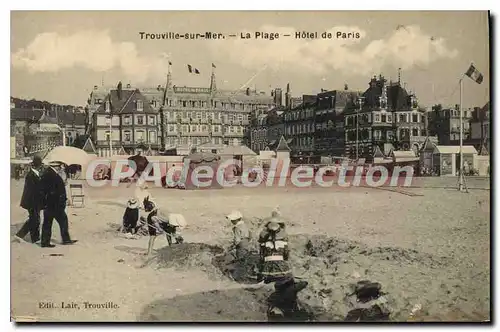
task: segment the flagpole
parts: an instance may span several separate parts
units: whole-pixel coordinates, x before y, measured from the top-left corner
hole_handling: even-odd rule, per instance
[[[464,184],[463,179],[463,104],[463,79],[464,75],[463,74],[459,81],[460,87],[460,111],[459,109],[460,115],[460,119],[459,124],[460,122],[459,141],[460,139],[459,156],[460,154],[459,160],[460,164],[459,165],[459,191],[463,191]]]

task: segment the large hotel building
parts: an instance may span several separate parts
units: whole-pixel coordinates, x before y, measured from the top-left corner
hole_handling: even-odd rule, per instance
[[[207,143],[214,145],[233,145],[248,144],[249,133],[247,129],[251,119],[274,107],[275,101],[272,96],[247,88],[243,90],[217,90],[215,71],[212,73],[209,87],[179,87],[173,84],[172,74],[169,69],[166,85],[154,87],[156,88],[124,86],[119,83],[117,87],[109,88],[95,86],[88,100],[88,106],[91,120],[90,133],[97,153],[102,156],[109,155],[110,147],[114,154],[124,151],[128,153],[134,153],[139,149],[146,149],[155,153],[159,150],[178,149],[186,149],[190,147]]]

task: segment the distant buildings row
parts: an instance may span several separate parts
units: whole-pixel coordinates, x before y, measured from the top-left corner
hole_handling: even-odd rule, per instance
[[[383,76],[371,78],[368,88],[364,91],[351,91],[346,86],[343,90],[323,91],[316,95],[304,95],[300,104],[295,107],[277,107],[264,114],[259,115],[251,122],[251,149],[256,150],[273,149],[282,134],[292,150],[292,157],[318,161],[321,156],[327,156],[372,159],[376,150],[380,150],[387,156],[391,150],[413,150],[417,155],[429,135],[440,145],[459,145],[459,107],[443,109],[439,104],[427,111],[419,106],[417,97],[408,91],[398,82],[387,82]],[[464,109],[464,145],[473,145],[483,154],[489,152],[489,103],[480,108]]]
[[[371,78],[366,91],[351,91],[346,85],[343,90],[322,91],[316,95],[307,95],[293,98],[288,84],[284,96],[281,88],[276,88],[268,94],[247,88],[243,90],[221,90],[217,88],[215,72],[212,72],[209,88],[179,87],[173,84],[172,74],[169,70],[165,84],[154,88],[125,86],[120,82],[114,87],[102,87],[94,86],[85,109],[66,105],[54,105],[47,102],[25,101],[21,105],[33,107],[16,107],[20,103],[11,101],[11,136],[15,140],[16,157],[45,151],[53,146],[61,144],[64,136],[68,145],[75,145],[101,156],[122,153],[131,154],[141,150],[154,154],[162,153],[168,150],[186,150],[195,145],[213,145],[214,149],[227,145],[246,145],[255,151],[273,149],[283,135],[292,150],[292,156],[316,159],[322,156],[344,156],[352,158],[370,158],[378,148],[386,154],[391,150],[419,150],[427,136],[435,136],[441,145],[458,144],[458,108],[447,109],[437,105],[427,112],[419,106],[417,97],[408,91],[398,82],[389,82],[382,76]],[[489,103],[483,107],[464,111],[464,142],[489,151]]]

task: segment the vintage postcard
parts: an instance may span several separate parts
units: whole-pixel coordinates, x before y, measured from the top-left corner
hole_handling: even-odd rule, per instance
[[[16,322],[290,322],[381,322],[490,321],[490,176],[491,140],[490,117],[490,17],[488,11],[302,11],[185,11],[12,11],[11,20],[10,164],[11,168],[11,319]]]

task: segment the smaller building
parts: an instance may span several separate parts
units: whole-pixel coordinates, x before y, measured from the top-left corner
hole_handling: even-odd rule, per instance
[[[10,143],[15,147],[15,158],[30,157],[34,155],[39,155],[43,156],[54,147],[62,144],[63,135],[55,117],[50,116],[49,111],[45,110],[37,110],[15,108],[11,110],[11,136],[15,141]]]
[[[458,175],[460,160],[460,146],[451,146],[435,145],[432,151],[432,160],[422,160],[429,157],[429,150],[432,146],[429,145],[425,147],[421,156],[421,163],[430,167],[436,171],[441,176],[454,176]],[[462,146],[463,162],[463,166],[466,171],[477,168],[477,160],[476,159],[478,154],[476,149],[472,146]]]
[[[490,129],[490,103],[488,102],[481,108],[476,108],[472,113],[472,117],[470,120],[470,139],[468,143],[473,146],[480,151],[480,154],[489,154],[490,150],[490,136],[491,138]]]

